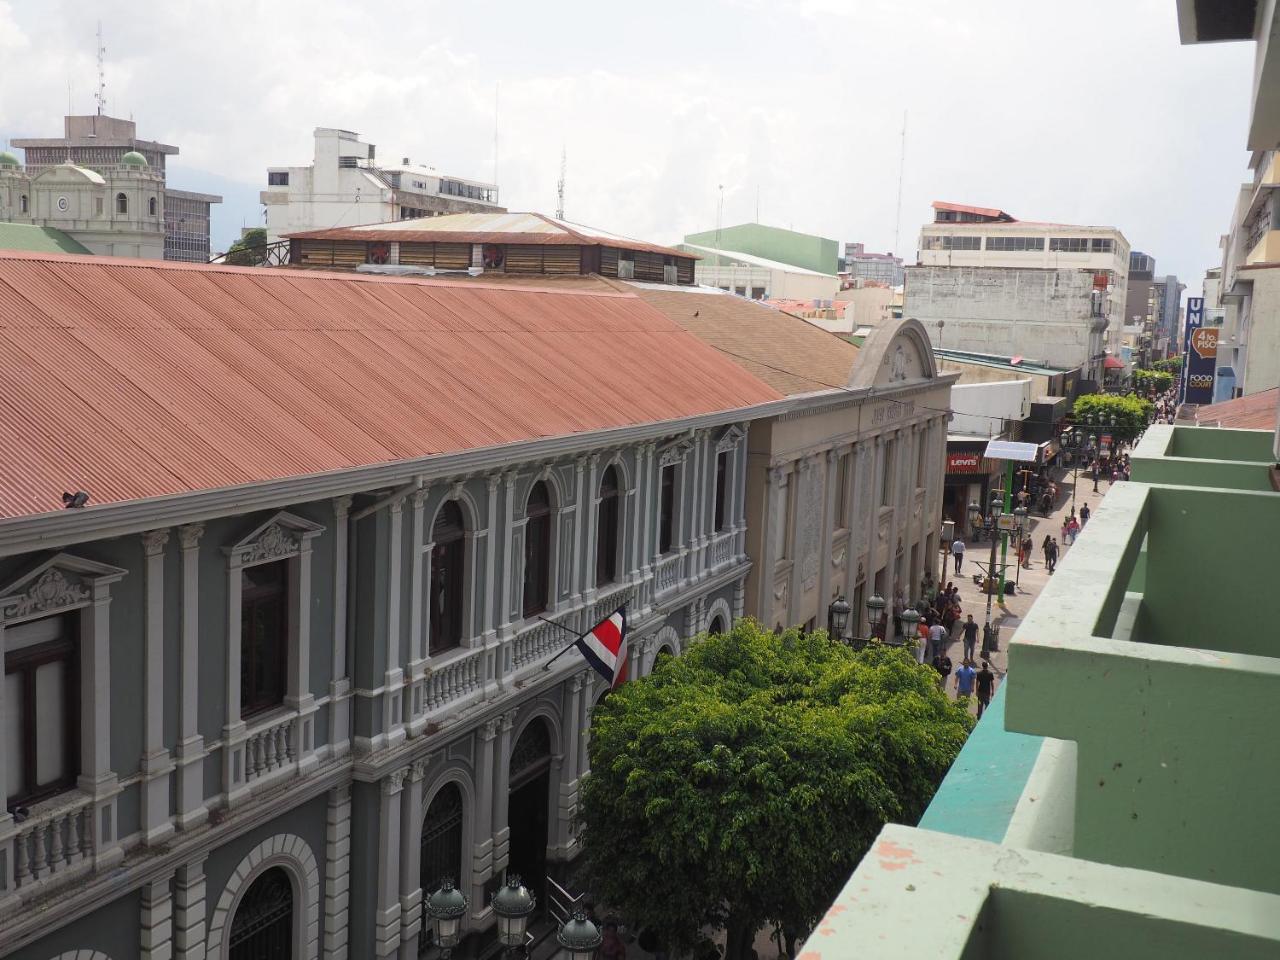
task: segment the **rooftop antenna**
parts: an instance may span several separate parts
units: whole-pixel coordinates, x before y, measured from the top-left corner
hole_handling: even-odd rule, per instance
[[[499,106],[500,80],[495,85],[494,133],[493,183],[496,188],[498,184],[499,154]]]
[[[561,220],[565,220],[564,198],[567,161],[566,147],[562,144],[562,153],[559,178],[557,184],[557,198],[556,219]]]
[[[721,243],[721,232],[723,215],[724,193],[723,195],[724,187],[723,183],[718,185],[719,194],[716,227],[716,246],[719,250]]]
[[[107,103],[105,93],[105,79],[104,60],[106,49],[103,39],[101,20],[97,23],[97,59],[98,85],[95,98],[97,103],[97,115],[102,116]]]
[[[898,184],[897,209],[895,223],[894,247],[892,252],[896,257],[899,243],[902,202],[903,178],[905,163],[905,140],[907,124],[907,112],[904,108],[903,124],[901,133],[900,156],[900,164]]]

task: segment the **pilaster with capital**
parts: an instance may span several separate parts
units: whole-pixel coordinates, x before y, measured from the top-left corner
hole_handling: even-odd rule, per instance
[[[205,754],[204,741],[198,730],[198,710],[200,698],[199,647],[200,612],[199,607],[199,543],[204,531],[204,524],[189,524],[177,528],[181,552],[181,632],[179,666],[179,738],[177,746],[177,824],[183,830],[193,829],[206,821],[208,814],[204,801],[203,775]]]
[[[329,790],[327,796],[326,817],[324,913],[325,960],[346,960],[348,953],[348,922],[350,867],[351,788],[349,783],[340,783]]]
[[[401,794],[400,905],[400,960],[417,960],[417,939],[424,919],[422,915],[421,854],[419,835],[423,805],[423,781],[427,765],[424,759],[409,765]]]
[[[377,864],[377,906],[375,916],[375,955],[389,956],[398,950],[401,934],[400,868],[401,855],[402,809],[401,793],[409,771],[407,767],[392,772],[380,781],[379,856]]]
[[[415,491],[412,497],[409,645],[409,664],[403,717],[411,737],[420,734],[426,725],[426,685],[425,678],[430,639],[430,621],[426,614],[425,585],[430,583],[433,544],[424,540],[424,506],[430,492],[428,487]]]
[[[206,881],[204,873],[204,856],[178,867],[174,883],[173,954],[175,960],[206,960],[207,907],[206,902]]]
[[[501,721],[495,718],[484,721],[477,731],[478,757],[476,769],[476,804],[473,828],[472,870],[473,892],[473,916],[484,909],[483,886],[492,874],[495,826],[494,821],[495,744]]]
[[[509,855],[509,831],[510,755],[512,743],[512,731],[517,713],[515,709],[502,714],[499,729],[497,747],[495,753],[495,788],[493,792],[495,803],[494,809],[493,860],[492,870],[495,875],[507,866]]]
[[[387,509],[388,539],[387,587],[384,599],[386,614],[386,668],[382,698],[382,715],[385,746],[394,746],[406,738],[407,732],[403,722],[404,712],[403,703],[404,677],[401,641],[401,616],[403,537],[403,500],[392,501]]]
[[[140,766],[143,779],[141,794],[143,842],[150,846],[165,842],[175,831],[170,815],[170,774],[173,769],[172,757],[165,745],[163,728],[165,689],[164,662],[164,580],[165,548],[170,538],[170,529],[156,529],[141,535],[145,558],[144,589],[145,594],[144,655],[143,749]]]
[[[350,751],[351,711],[350,683],[347,661],[347,595],[350,587],[347,582],[349,557],[349,513],[354,498],[342,495],[332,501],[335,516],[334,531],[334,549],[332,651],[332,663],[328,708],[329,730],[329,745],[334,757],[339,757]]]

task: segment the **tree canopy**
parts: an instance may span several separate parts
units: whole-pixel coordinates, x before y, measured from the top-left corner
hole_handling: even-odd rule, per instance
[[[1155,361],[1152,366],[1154,370],[1163,372],[1176,374],[1182,369],[1183,358],[1180,354],[1169,358]]]
[[[1103,394],[1086,394],[1077,398],[1073,407],[1073,418],[1076,424],[1087,424],[1091,422],[1111,427],[1114,435],[1121,439],[1132,440],[1144,430],[1148,421],[1148,414],[1153,408],[1151,402],[1131,394],[1122,396]]]
[[[875,647],[859,652],[830,641],[824,631],[773,633],[745,619],[726,634],[698,638],[682,657],[661,660],[650,676],[623,685],[596,709],[592,724],[591,769],[583,788],[584,853],[596,897],[623,911],[629,923],[659,930],[672,950],[693,950],[705,927],[728,930],[726,960],[737,960],[762,924],[777,923],[793,937],[802,936],[817,922],[886,821],[916,823],[973,726],[970,716],[938,690],[936,674],[899,649]]]
[[[262,266],[266,261],[267,232],[265,228],[251,228],[244,231],[240,239],[236,240],[227,251],[225,258],[225,263],[233,265],[246,266]]]
[[[1136,369],[1134,373],[1135,387],[1140,391],[1162,393],[1171,387],[1173,379],[1172,373],[1157,369]]]

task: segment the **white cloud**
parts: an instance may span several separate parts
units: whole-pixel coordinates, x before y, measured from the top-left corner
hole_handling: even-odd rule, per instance
[[[0,137],[49,135],[59,130],[70,78],[76,111],[89,111],[94,82],[94,27],[101,17],[106,35],[109,112],[138,119],[141,134],[181,145],[174,169],[199,168],[258,185],[268,165],[307,161],[312,127],[334,125],[359,130],[387,157],[409,156],[466,177],[492,175],[494,90],[501,83],[499,177],[505,202],[514,209],[553,209],[562,143],[568,150],[567,213],[576,220],[661,241],[713,226],[722,183],[726,224],[754,218],[758,199],[763,221],[887,249],[893,242],[897,205],[899,132],[904,108],[909,114],[899,249],[910,257],[932,198],[1000,206],[1028,219],[1112,223],[1168,270],[1194,282],[1214,259],[1235,184],[1243,174],[1251,45],[1180,48],[1173,0],[1043,5],[1007,0],[955,4],[952,0],[808,0],[681,3],[667,0],[629,9],[577,0],[546,4],[495,2],[482,8],[434,2],[391,8],[329,0],[301,2],[140,3],[136,0],[0,1]]]

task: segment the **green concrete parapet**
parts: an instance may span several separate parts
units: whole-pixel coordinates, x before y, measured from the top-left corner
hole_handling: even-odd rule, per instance
[[[1150,483],[1266,491],[1271,490],[1269,471],[1274,461],[1272,451],[1273,433],[1262,430],[1241,430],[1162,425],[1154,425],[1148,429],[1131,455],[1132,480]]]
[[[1130,482],[1114,486],[1010,641],[1004,720],[1009,730],[1076,743],[1072,852],[1075,857],[1280,894],[1280,832],[1272,827],[1280,802],[1280,741],[1275,732],[1280,700],[1280,628],[1276,628],[1274,591],[1280,566],[1280,495],[1239,490],[1159,486]]]
[[[1280,896],[1141,870],[1095,863],[897,825],[887,825],[798,955],[801,960],[1045,960],[1078,956],[1099,960],[1201,960],[1207,958],[1258,960],[1280,956]]]

